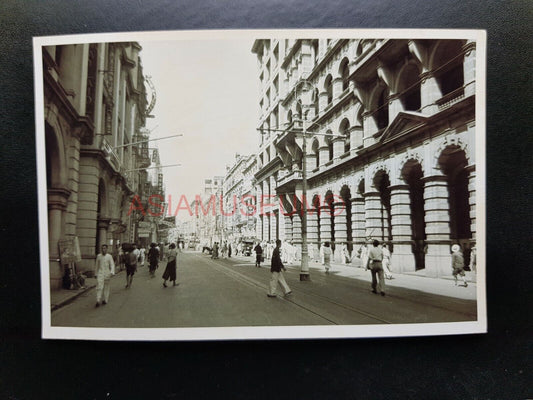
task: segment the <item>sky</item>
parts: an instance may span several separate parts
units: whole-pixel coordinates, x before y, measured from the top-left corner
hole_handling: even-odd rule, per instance
[[[158,96],[154,110],[150,113],[156,117],[147,120],[146,127],[152,131],[150,138],[155,138],[179,134],[184,136],[150,142],[150,147],[158,146],[162,165],[178,164],[182,166],[163,169],[166,196],[171,195],[174,210],[181,195],[185,195],[191,203],[197,194],[203,194],[204,180],[225,174],[226,166],[233,163],[236,153],[243,154],[255,153],[259,140],[256,129],[259,115],[259,77],[256,57],[251,51],[253,41],[229,39],[207,40],[192,40],[139,42],[143,48],[140,54],[145,75],[150,75]],[[178,219],[183,219],[183,211],[179,212]]]

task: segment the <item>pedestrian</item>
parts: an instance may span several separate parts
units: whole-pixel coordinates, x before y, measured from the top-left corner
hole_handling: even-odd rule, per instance
[[[109,300],[110,288],[110,278],[115,272],[115,264],[112,256],[107,252],[108,246],[104,244],[101,247],[101,253],[97,255],[95,266],[95,275],[97,279],[96,298],[96,307],[107,304]]]
[[[158,267],[159,259],[159,251],[155,243],[151,243],[150,248],[147,255],[149,263],[149,271],[151,276],[154,277],[155,275],[155,271]]]
[[[140,264],[143,268],[144,266],[145,260],[146,250],[144,246],[143,245],[140,249]]]
[[[126,276],[127,281],[126,285],[126,289],[131,287],[133,278],[137,268],[137,257],[131,244],[125,244],[124,248],[125,254]]]
[[[341,258],[341,263],[344,264],[348,263],[349,261],[347,244],[342,242],[340,254]]]
[[[473,245],[471,249],[470,260],[470,268],[472,272],[476,273],[477,253],[477,251],[475,245]]]
[[[290,295],[292,292],[290,288],[286,282],[282,270],[287,271],[283,264],[281,258],[280,254],[281,240],[277,239],[276,242],[276,247],[273,251],[271,262],[271,272],[270,289],[267,295],[269,297],[276,297],[276,291],[278,283],[282,286],[285,296]]]
[[[455,286],[457,286],[458,278],[457,280],[457,275],[460,275],[462,278],[464,283],[464,287],[468,286],[466,279],[464,268],[464,258],[461,249],[460,245],[454,244],[451,249],[452,251],[452,267],[454,279]]]
[[[332,250],[330,246],[330,242],[328,241],[327,240],[322,248],[323,265],[325,266],[326,274],[329,274],[329,269],[331,268],[331,264]]]
[[[254,249],[254,251],[256,254],[256,259],[255,266],[259,268],[261,267],[261,263],[262,259],[263,250],[260,244],[260,242],[257,242],[257,244]]]
[[[369,251],[368,244],[366,243],[362,245],[360,249],[361,251],[360,255],[361,263],[361,268],[362,266],[365,270],[365,271],[369,269]]]
[[[379,245],[379,241],[374,239],[373,243],[373,247],[370,248],[368,252],[369,263],[371,271],[372,277],[372,292],[376,294],[379,293],[383,296],[385,296],[384,288],[385,284],[384,279],[383,264],[382,266],[383,256],[383,252]],[[378,281],[376,278],[377,275]]]
[[[223,259],[227,258],[227,254],[228,250],[227,243],[228,242],[224,241],[221,249],[222,257]]]
[[[212,258],[214,259],[218,259],[219,257],[219,249],[218,242],[215,242],[212,249]]]
[[[228,243],[228,258],[231,258],[232,252],[232,247],[231,243],[232,242]]]
[[[117,245],[119,246],[118,253],[118,259],[119,271],[122,271],[123,269],[124,263],[125,263],[123,246],[121,245]]]
[[[385,278],[391,280],[392,278],[392,274],[390,269],[391,265],[391,253],[386,243],[382,243],[383,260],[382,264],[383,266],[384,274]]]
[[[176,286],[176,265],[177,253],[176,246],[173,242],[169,245],[169,249],[167,253],[167,265],[163,274],[162,279],[164,280],[163,287],[167,288],[166,281],[168,280],[172,281],[174,286]]]
[[[137,258],[137,263],[139,266],[140,258],[140,251],[136,244],[133,244],[133,252]]]

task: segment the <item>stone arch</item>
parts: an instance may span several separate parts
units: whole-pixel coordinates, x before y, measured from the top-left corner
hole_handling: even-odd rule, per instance
[[[370,98],[370,105],[369,109],[372,113],[372,116],[376,122],[377,130],[384,128],[388,126],[389,120],[388,112],[389,106],[389,88],[386,84],[382,79],[378,79],[374,88],[371,93]]]
[[[467,143],[463,141],[461,137],[457,135],[448,135],[440,142],[435,152],[433,163],[433,168],[437,170],[441,170],[441,162],[440,158],[447,148],[454,149],[458,149],[462,150],[465,154],[466,160],[469,165],[471,162],[471,158],[470,149]]]
[[[342,78],[343,85],[342,88],[343,91],[349,88],[349,84],[350,80],[349,81],[350,71],[349,60],[347,56],[345,55],[340,61],[338,64],[338,77]]]
[[[319,141],[316,137],[312,140],[311,146],[311,150],[312,154],[315,156],[315,165],[313,166],[313,170],[315,168],[318,168],[320,164],[320,156],[319,158],[320,150],[320,145]]]
[[[363,51],[363,40],[359,40],[356,45],[355,52],[355,58],[356,58],[362,55]]]
[[[420,75],[423,67],[416,61],[413,59],[404,64],[398,73],[394,87],[395,93],[400,93],[400,100],[405,110],[412,111],[416,111],[420,109],[421,105],[421,86]]]
[[[415,151],[409,151],[400,159],[400,166],[398,170],[398,180],[404,180],[405,182],[404,175],[404,170],[407,166],[408,169],[414,163],[419,163],[422,169],[422,173],[424,173],[424,162],[423,158],[420,153],[421,152]]]
[[[333,100],[333,78],[331,74],[329,74],[325,77],[324,82],[323,90],[327,93],[327,104],[331,104]]]
[[[463,50],[464,40],[438,40],[435,44],[431,52],[429,60],[430,69],[434,75],[442,95],[443,96],[463,87],[464,83],[464,69],[463,65],[464,55]]]
[[[45,122],[45,142],[46,160],[47,182],[47,187],[52,188],[66,188],[68,179],[67,174],[67,165],[64,142],[57,120],[55,120],[54,126],[48,122]]]
[[[374,187],[377,180],[379,180],[378,174],[379,175],[383,173],[389,176],[391,175],[389,166],[385,163],[383,162],[373,166],[370,173],[371,182],[371,186]]]
[[[344,140],[344,153],[350,151],[350,130],[351,124],[348,118],[344,117],[339,124],[338,130],[338,134],[345,137]]]

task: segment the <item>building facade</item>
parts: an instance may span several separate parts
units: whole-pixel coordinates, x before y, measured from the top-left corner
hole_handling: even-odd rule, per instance
[[[424,270],[429,277],[449,274],[452,244],[460,243],[467,257],[476,237],[475,196],[475,42],[464,40],[331,39],[281,40],[264,39],[254,42],[252,51],[257,57],[262,91],[259,101],[261,112],[259,127],[262,131],[255,177],[257,196],[271,199],[257,225],[257,236],[265,241],[280,238],[301,246],[302,201],[306,201],[308,242],[316,254],[320,243],[331,241],[335,248],[335,257],[340,261],[340,244],[346,244],[350,252],[356,251],[370,236],[389,243],[393,250],[392,270],[397,273]],[[307,198],[302,198],[302,161],[305,157],[308,187]]]
[[[95,258],[102,244],[108,244],[115,253],[120,242],[135,242],[138,216],[129,213],[131,203],[136,195],[141,196],[147,177],[146,169],[150,164],[146,140],[148,134],[140,129],[145,125],[147,107],[146,92],[140,56],[141,46],[134,42],[47,46],[43,50],[43,67],[48,204],[48,221],[51,289],[60,288],[65,269],[60,260],[59,242],[75,238],[80,252],[76,265],[78,270],[93,270]]]

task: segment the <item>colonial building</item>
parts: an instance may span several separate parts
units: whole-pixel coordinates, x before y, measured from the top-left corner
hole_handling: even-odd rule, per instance
[[[390,243],[393,250],[393,270],[400,273],[424,269],[427,276],[450,274],[451,244],[461,243],[467,257],[476,237],[475,198],[475,42],[464,40],[329,39],[281,40],[256,40],[251,51],[257,55],[262,92],[259,101],[261,112],[259,127],[262,131],[255,178],[258,197],[276,196],[257,225],[257,235],[266,241],[279,237],[301,246],[302,161],[305,156],[308,185],[307,197],[308,241],[315,251],[321,242],[332,241],[339,261],[341,243],[346,243],[350,251],[355,251],[369,236]],[[302,133],[306,131],[305,147]]]
[[[244,156],[236,154],[233,165],[227,167],[226,173],[223,184],[223,212],[222,216],[224,220],[224,239],[233,242],[238,241],[244,236],[255,236],[255,229],[251,229],[255,224],[255,212],[253,207],[255,206],[255,197],[252,183],[254,167],[256,163],[256,159],[255,155]]]
[[[140,45],[134,42],[50,46],[43,49],[43,57],[46,152],[50,270],[51,288],[60,288],[65,267],[60,263],[58,243],[66,239],[76,239],[81,253],[77,263],[78,270],[93,270],[96,253],[104,242],[115,252],[119,243],[135,241],[138,216],[129,214],[130,205],[135,195],[142,196],[142,191],[147,178],[145,168],[150,165],[146,140],[148,136],[140,130],[145,124],[148,106],[141,62],[139,57]]]

